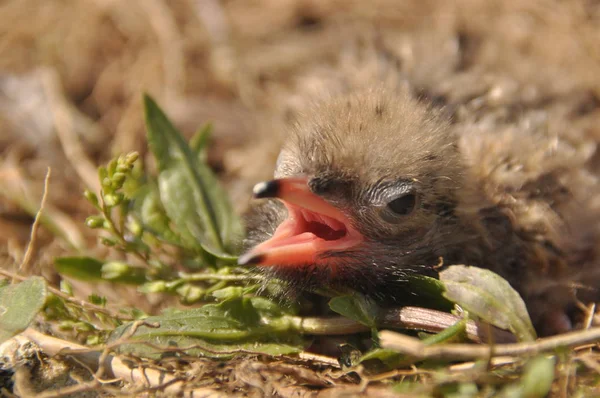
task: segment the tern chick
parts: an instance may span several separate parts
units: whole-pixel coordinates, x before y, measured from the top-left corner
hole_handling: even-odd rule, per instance
[[[589,198],[571,186],[586,179],[566,165],[570,161],[559,154],[543,155],[547,170],[534,170],[527,174],[527,163],[547,146],[538,140],[551,141],[549,137],[519,137],[516,133],[484,136],[458,132],[440,112],[413,98],[409,93],[372,89],[332,98],[315,107],[295,126],[278,159],[274,180],[257,184],[254,190],[255,198],[271,198],[256,206],[249,218],[248,250],[239,260],[240,264],[254,264],[268,276],[286,281],[293,291],[309,291],[324,287],[362,292],[385,305],[401,304],[408,294],[415,294],[406,282],[412,274],[436,275],[441,258],[445,265],[466,264],[490,269],[505,278],[524,298],[538,332],[543,335],[569,330],[577,300],[595,300],[597,295],[596,227],[580,229],[574,236],[568,225],[569,216],[591,202],[595,185],[587,189]],[[565,204],[569,200],[579,201],[576,206]],[[591,176],[588,182],[597,184]]]

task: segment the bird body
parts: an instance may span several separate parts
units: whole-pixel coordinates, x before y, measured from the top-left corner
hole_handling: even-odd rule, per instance
[[[254,196],[271,199],[257,206],[249,217],[248,253],[241,257],[240,264],[254,263],[268,276],[286,281],[292,290],[303,291],[326,287],[357,290],[385,304],[399,304],[409,291],[406,282],[412,274],[436,275],[438,264],[466,264],[490,269],[505,278],[524,298],[534,322],[541,334],[557,333],[571,328],[571,315],[579,299],[594,300],[598,293],[597,219],[598,185],[594,171],[588,167],[595,150],[595,144],[583,140],[567,142],[546,133],[524,134],[516,127],[494,134],[453,125],[443,112],[413,97],[408,91],[375,88],[332,97],[315,106],[294,127],[279,156],[273,181],[257,185]]]

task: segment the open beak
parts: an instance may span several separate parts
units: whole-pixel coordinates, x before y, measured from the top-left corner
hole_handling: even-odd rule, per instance
[[[310,264],[332,265],[330,261],[325,261],[321,254],[347,250],[361,243],[364,239],[360,233],[352,227],[350,220],[338,209],[310,190],[307,178],[296,177],[277,179],[255,185],[253,192],[255,198],[276,198],[282,201],[288,212],[288,218],[280,224],[271,238],[255,247],[247,253],[241,256],[238,261],[239,265],[252,264],[263,266],[300,266]]]

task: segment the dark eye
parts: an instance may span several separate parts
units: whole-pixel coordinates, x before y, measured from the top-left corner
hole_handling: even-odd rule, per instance
[[[393,212],[394,214],[402,216],[410,214],[414,209],[416,205],[417,201],[416,195],[413,193],[407,193],[393,200],[387,204],[387,208]]]

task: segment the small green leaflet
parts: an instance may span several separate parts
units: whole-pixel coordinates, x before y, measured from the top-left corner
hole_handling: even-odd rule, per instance
[[[18,284],[8,284],[0,287],[0,343],[3,342],[26,329],[37,314],[43,307],[46,301],[47,295],[46,281],[40,277],[32,277]]]
[[[94,258],[82,256],[83,257],[64,257],[56,258],[54,262],[57,270],[61,275],[71,277],[79,280],[91,282],[108,281],[137,285],[146,282],[146,270],[139,267],[134,267],[124,263],[112,261],[103,262]]]
[[[335,297],[330,300],[329,307],[334,311],[339,314],[356,321],[371,328],[376,328],[377,318],[379,310],[378,306],[372,300],[365,296],[358,293],[355,294]]]
[[[440,273],[440,278],[446,289],[444,296],[462,307],[470,313],[479,317],[485,321],[500,328],[510,330],[521,341],[532,341],[536,339],[536,334],[530,319],[525,305],[522,299],[506,280],[489,270],[480,268],[461,265],[457,265],[449,267]]]
[[[81,256],[83,257],[64,257],[56,258],[54,262],[56,269],[60,274],[84,281],[102,281],[102,270],[103,262],[91,257]]]

